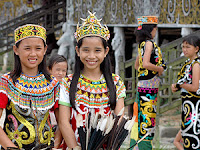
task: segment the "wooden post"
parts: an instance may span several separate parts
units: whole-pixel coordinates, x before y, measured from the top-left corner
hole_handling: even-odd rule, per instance
[[[124,82],[125,76],[125,68],[123,60],[123,56],[119,56],[119,70],[120,76],[123,80]]]
[[[161,99],[160,95],[160,91],[159,89],[157,96],[157,106],[156,110],[157,108],[156,117],[156,127],[154,140],[155,142],[155,146],[156,150],[158,148],[160,148],[160,130],[159,126],[160,112],[160,103]]]

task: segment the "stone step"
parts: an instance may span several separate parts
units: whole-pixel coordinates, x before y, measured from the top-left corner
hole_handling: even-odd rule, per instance
[[[173,127],[171,126],[167,127],[163,126],[159,126],[160,134],[159,132],[160,136],[160,142],[159,149],[166,150],[177,150],[173,143],[174,139],[176,136],[176,135],[180,129],[179,127]]]
[[[160,138],[175,138],[176,135],[180,129],[181,128],[173,127],[165,127],[161,126],[159,127],[160,131]]]

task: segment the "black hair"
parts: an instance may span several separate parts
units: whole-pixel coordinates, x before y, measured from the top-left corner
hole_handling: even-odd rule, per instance
[[[21,63],[20,60],[19,56],[14,53],[14,69],[11,71],[10,76],[15,84],[16,81],[18,77],[19,78],[21,73],[22,73]],[[41,63],[40,63],[38,67],[38,71],[43,73],[46,79],[49,81],[51,80],[51,78],[50,74],[47,69],[46,64],[46,54],[45,54],[43,59]],[[18,49],[19,47],[19,46],[21,42],[22,41],[17,42],[15,45]],[[43,40],[44,46],[44,47],[46,46],[45,42]]]
[[[192,46],[196,47],[198,46],[200,49],[200,38],[197,36],[188,36],[184,38],[183,39],[182,43],[186,42],[191,45],[194,45]]]
[[[101,70],[105,78],[107,86],[109,90],[109,103],[112,110],[114,110],[116,106],[116,88],[114,84],[114,82],[112,76],[111,68],[111,64],[109,56],[109,54],[107,54],[107,55],[104,59],[100,66],[100,70]],[[75,66],[74,70],[75,70],[72,80],[71,85],[70,83],[70,88],[69,92],[70,100],[72,107],[75,108],[75,95],[77,91],[77,87],[78,79],[79,79],[81,70],[84,68],[84,64],[81,61],[77,54],[75,54]],[[106,49],[107,45],[108,47],[106,40],[100,37],[102,39],[102,43],[105,49]],[[78,48],[80,48],[82,44],[84,38],[83,38],[79,40],[77,44]],[[89,36],[87,37],[91,37],[93,36]]]
[[[51,53],[53,49],[57,49],[60,47],[57,45],[57,41],[56,38],[55,33],[52,33],[48,34],[46,39],[46,43],[48,46],[46,53],[47,55],[51,54]]]
[[[53,65],[61,62],[66,62],[67,64],[67,59],[62,55],[56,54],[52,56],[51,56],[48,62],[48,69],[51,70],[52,70]]]
[[[135,29],[136,41],[140,44],[144,41],[149,40],[153,38],[151,34],[151,33],[156,26],[157,28],[157,24],[143,24],[142,27],[142,29],[138,30],[137,28]]]

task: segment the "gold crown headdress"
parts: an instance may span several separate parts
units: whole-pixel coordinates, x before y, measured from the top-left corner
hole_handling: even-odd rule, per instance
[[[83,19],[81,18],[82,21],[84,21],[82,25],[82,26],[79,27],[79,23],[77,24],[77,28],[75,33],[75,37],[77,41],[77,42],[84,37],[89,36],[97,36],[101,37],[107,41],[110,37],[110,33],[106,25],[105,26],[104,28],[100,23],[101,19],[99,21],[95,15],[95,13],[92,14],[90,11],[88,11],[90,15],[85,19]]]
[[[142,17],[138,17],[138,30],[141,30],[142,29],[142,25],[145,24],[158,24],[158,17],[156,16],[140,16]]]
[[[37,37],[43,39],[46,44],[46,29],[43,27],[39,25],[31,24],[27,24],[22,26],[21,26],[14,30],[14,32],[15,44],[20,41],[26,38],[33,37]]]

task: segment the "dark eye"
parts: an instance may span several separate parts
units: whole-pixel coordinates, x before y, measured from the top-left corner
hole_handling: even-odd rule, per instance
[[[101,52],[101,49],[96,49],[96,52]]]
[[[25,47],[25,50],[29,50],[31,49],[27,47],[26,49]]]
[[[86,49],[83,49],[84,52],[88,52],[90,50]]]
[[[36,50],[41,50],[41,47],[37,47],[39,48],[36,48]]]

